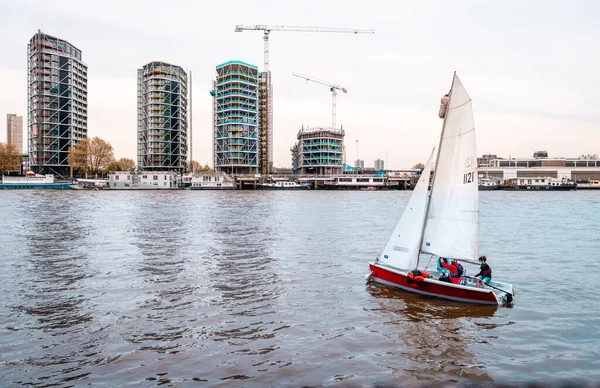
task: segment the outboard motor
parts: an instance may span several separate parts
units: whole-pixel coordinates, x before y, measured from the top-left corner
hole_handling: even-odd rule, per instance
[[[502,297],[502,299],[503,303],[507,305],[512,303],[513,299],[513,296],[511,294],[507,293]]]

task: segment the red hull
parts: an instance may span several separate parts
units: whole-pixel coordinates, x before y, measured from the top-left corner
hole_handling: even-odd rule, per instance
[[[498,305],[498,301],[494,293],[489,289],[481,289],[442,282],[431,279],[425,279],[424,281],[415,283],[407,283],[407,277],[405,273],[384,268],[374,264],[369,265],[371,273],[371,279],[377,282],[400,288],[407,291],[425,295],[437,297],[461,302]]]

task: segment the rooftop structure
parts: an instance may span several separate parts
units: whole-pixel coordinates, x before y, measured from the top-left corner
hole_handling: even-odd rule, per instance
[[[71,148],[80,140],[87,136],[87,67],[82,61],[82,52],[66,41],[38,31],[31,39],[28,45],[28,150],[30,157],[30,167],[34,172],[42,174],[50,173],[65,177],[73,175],[67,160]]]
[[[216,66],[216,79],[213,83],[213,89],[210,93],[213,97],[213,146],[214,168],[218,171],[234,174],[254,174],[261,173],[261,156],[268,143],[261,132],[259,109],[260,105],[259,88],[259,73],[257,67],[241,61],[234,60]]]
[[[600,179],[600,161],[597,155],[583,155],[573,158],[560,157],[556,158],[549,157],[545,151],[537,151],[532,158],[512,158],[506,159],[500,158],[495,155],[488,157],[487,163],[483,162],[479,164],[479,175],[501,180],[518,178],[523,177],[551,177],[560,179],[564,178],[583,181]],[[483,161],[487,155],[483,158],[479,158]]]
[[[306,174],[341,174],[343,165],[343,145],[345,133],[343,129],[319,127],[315,128],[303,128],[297,134],[298,142],[291,148],[292,156],[292,166],[295,174],[303,175]]]

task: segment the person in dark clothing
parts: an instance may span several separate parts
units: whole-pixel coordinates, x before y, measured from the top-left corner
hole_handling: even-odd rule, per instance
[[[478,259],[481,264],[479,273],[475,275],[476,282],[478,287],[486,288],[485,285],[490,283],[492,276],[492,271],[490,267],[486,262],[487,260],[486,256],[482,256]]]

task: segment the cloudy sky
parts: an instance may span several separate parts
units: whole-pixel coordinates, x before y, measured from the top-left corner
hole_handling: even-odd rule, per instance
[[[407,168],[425,159],[440,134],[441,122],[437,117],[440,98],[450,87],[452,72],[456,71],[473,99],[479,153],[496,153],[502,156],[531,156],[536,149],[546,149],[550,156],[577,156],[583,153],[600,153],[600,22],[600,1],[399,1],[305,0],[301,2],[279,1],[132,1],[54,0],[50,1],[0,0],[0,115],[0,141],[6,141],[6,112],[26,116],[27,104],[26,89],[27,43],[38,29],[68,41],[83,51],[83,60],[88,66],[88,133],[111,142],[117,157],[136,158],[136,69],[155,59],[173,63],[193,72],[193,143],[195,161],[212,164],[211,84],[217,64],[237,59],[263,67],[262,33],[257,31],[234,32],[235,24],[308,25],[312,26],[375,29],[374,36],[325,33],[272,32],[270,42],[274,92],[274,166],[290,166],[290,149],[301,126],[328,126],[331,122],[331,94],[327,87],[294,78],[292,72],[306,74],[347,87],[349,93],[338,95],[338,121],[346,131],[347,161],[353,161],[358,154],[371,167],[375,158],[387,159],[391,168]]]

